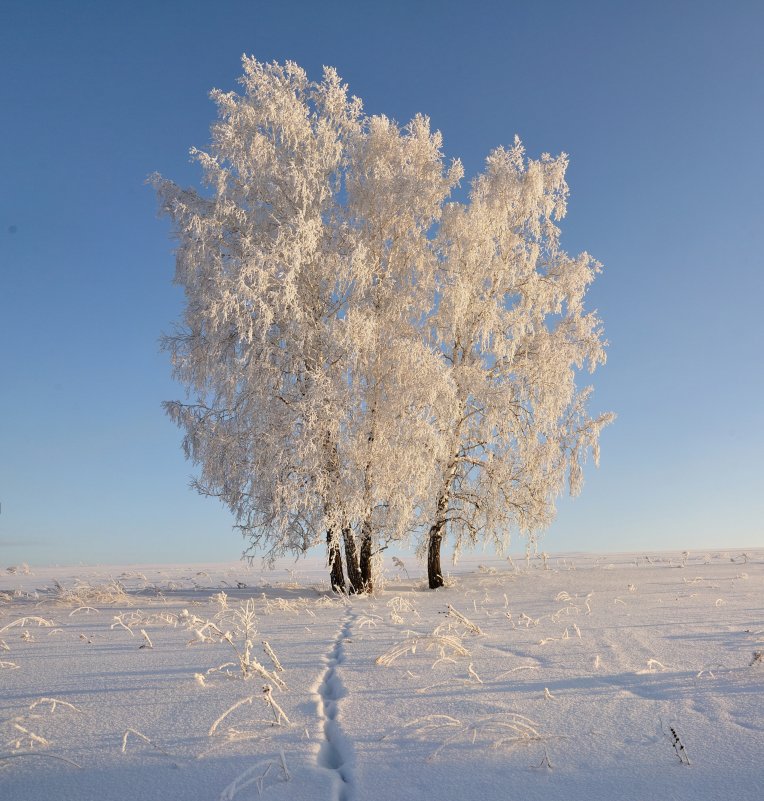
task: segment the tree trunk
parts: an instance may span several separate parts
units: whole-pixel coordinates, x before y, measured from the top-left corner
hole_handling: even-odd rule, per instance
[[[341,553],[338,540],[334,535],[334,533],[331,529],[327,531],[327,540],[328,560],[330,571],[331,587],[333,591],[344,593],[346,590]]]
[[[360,553],[360,567],[362,587],[364,592],[369,593],[373,592],[372,555],[372,528],[370,520],[366,520],[362,525],[362,533]]]
[[[346,564],[350,593],[359,593],[363,592],[363,584],[362,575],[360,570],[358,553],[354,536],[351,529],[347,528],[343,528],[343,537],[345,549]]]
[[[444,582],[442,574],[440,556],[440,551],[442,539],[442,530],[443,524],[437,521],[430,529],[428,537],[429,541],[428,546],[428,573],[429,589],[435,589],[444,586]]]
[[[456,472],[458,464],[458,451],[454,457],[448,469],[445,482],[442,488],[436,504],[435,518],[428,534],[428,580],[430,589],[435,589],[444,586],[444,581],[441,568],[440,555],[440,550],[444,531],[446,527],[450,497],[451,488]]]

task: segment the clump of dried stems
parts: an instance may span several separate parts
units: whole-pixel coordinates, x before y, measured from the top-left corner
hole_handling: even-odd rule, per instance
[[[194,636],[188,644],[215,642],[223,642],[230,646],[236,656],[236,663],[226,663],[207,672],[220,672],[233,665],[238,665],[240,674],[245,680],[257,675],[281,689],[286,689],[286,682],[278,675],[283,669],[272,647],[267,642],[263,642],[265,652],[274,665],[274,670],[268,670],[252,653],[257,632],[257,618],[254,599],[250,599],[234,608],[228,607],[227,600],[217,599],[221,608],[216,616],[217,622],[202,619],[184,610],[178,618]],[[203,679],[199,683],[204,685]]]
[[[114,579],[102,583],[94,584],[78,579],[72,587],[67,587],[56,580],[53,584],[52,600],[56,604],[62,606],[70,606],[82,608],[87,607],[92,608],[93,604],[106,605],[129,605],[133,602],[121,582]]]
[[[279,753],[279,759],[260,761],[235,777],[233,781],[222,790],[219,801],[232,801],[238,793],[253,784],[257,787],[258,795],[262,795],[265,781],[273,769],[280,769],[284,781],[290,781],[291,776],[287,767],[285,755],[282,749]]]
[[[262,722],[269,722],[271,725],[280,726],[284,723],[290,726],[290,721],[285,712],[272,696],[272,687],[266,684],[263,687],[262,699],[273,715],[273,721],[259,721]],[[236,710],[246,705],[251,705],[257,696],[250,696],[241,699],[223,712],[214,722],[211,726],[208,732],[208,736],[213,736],[218,730],[221,723],[225,720]]]
[[[469,650],[463,645],[458,637],[452,634],[440,634],[437,629],[432,634],[421,634],[413,633],[413,635],[398,643],[376,659],[376,663],[385,666],[390,666],[400,657],[408,653],[415,654],[420,645],[426,653],[435,650],[439,655],[438,661],[448,659],[454,656],[466,657],[470,656]]]
[[[435,759],[450,745],[461,742],[472,743],[481,742],[492,748],[497,748],[542,741],[542,737],[537,728],[537,724],[525,716],[514,712],[505,712],[481,717],[469,721],[463,721],[451,716],[439,714],[425,716],[411,721],[404,725],[403,730],[410,733],[418,739],[431,739],[435,736],[442,741],[429,756],[428,761]]]

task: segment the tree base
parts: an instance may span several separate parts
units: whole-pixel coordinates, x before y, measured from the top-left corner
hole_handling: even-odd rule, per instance
[[[346,588],[341,553],[338,542],[334,536],[332,531],[327,531],[327,538],[328,561],[330,570],[330,579],[332,591],[337,592],[346,593]]]
[[[363,582],[355,539],[350,529],[343,529],[343,536],[345,551],[347,573],[349,582],[348,590],[349,594],[359,593],[363,592]]]
[[[364,536],[361,543],[360,556],[361,591],[369,594],[373,592],[373,571],[372,542],[370,536]]]
[[[441,568],[440,557],[440,550],[442,538],[439,529],[434,526],[430,532],[428,550],[428,581],[430,589],[436,589],[444,586],[444,581]]]

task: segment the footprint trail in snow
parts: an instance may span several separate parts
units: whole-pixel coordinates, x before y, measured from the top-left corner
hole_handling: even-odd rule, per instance
[[[327,667],[317,691],[319,699],[318,710],[323,722],[323,730],[324,740],[319,750],[317,760],[318,766],[335,773],[333,801],[353,801],[354,796],[353,753],[350,743],[343,731],[339,722],[339,701],[347,694],[337,669],[345,660],[344,646],[351,636],[353,617],[348,609],[331,651],[324,659]]]

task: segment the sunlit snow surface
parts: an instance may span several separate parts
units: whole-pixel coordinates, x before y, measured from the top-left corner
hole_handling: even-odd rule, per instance
[[[764,551],[699,554],[574,555],[540,560],[465,562],[443,590],[429,591],[411,564],[411,578],[387,564],[386,585],[372,598],[341,599],[327,592],[322,566],[313,563],[265,573],[239,564],[224,566],[38,569],[0,575],[0,798],[10,801],[115,801],[119,799],[271,799],[367,801],[398,799],[587,799],[761,799],[764,785]],[[245,680],[234,648],[214,632],[227,633],[243,654],[242,613],[252,598],[256,617],[250,658],[287,683],[285,689],[255,673]],[[264,698],[266,682],[289,724]],[[260,641],[267,640],[284,670],[278,672]]]

